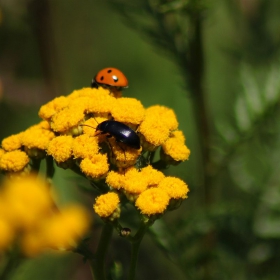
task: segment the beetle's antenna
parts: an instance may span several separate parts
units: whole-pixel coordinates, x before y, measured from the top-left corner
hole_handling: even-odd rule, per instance
[[[80,124],[80,126],[86,126],[86,127],[89,127],[94,129],[96,129],[93,127],[89,125],[86,125],[86,124]],[[95,136],[97,136],[102,133],[97,133],[97,130],[95,134]],[[97,133],[97,134],[96,133]]]

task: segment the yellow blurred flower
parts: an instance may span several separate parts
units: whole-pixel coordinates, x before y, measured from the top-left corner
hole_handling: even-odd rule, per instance
[[[30,231],[26,232],[22,235],[20,244],[22,251],[26,256],[33,257],[44,251],[48,248],[52,248],[58,250],[67,250],[74,249],[83,236],[85,235],[89,228],[91,223],[91,219],[87,210],[80,206],[76,205],[71,205],[60,209],[60,212],[55,212],[51,215],[42,220],[38,223],[37,227]]]
[[[16,172],[21,171],[26,167],[29,162],[29,158],[25,152],[18,150],[14,150],[16,151],[7,152],[2,155],[0,159],[0,169],[10,172]]]
[[[140,210],[141,213],[147,215],[151,215],[162,214],[166,209],[168,205],[169,201],[169,196],[164,190],[157,188],[150,188],[140,194],[135,203],[136,207]]]
[[[0,252],[7,248],[10,245],[14,238],[15,234],[14,230],[13,229],[9,223],[4,219],[3,220],[1,216],[0,218]]]
[[[103,218],[107,218],[111,216],[116,212],[118,213],[118,209],[120,201],[119,197],[116,193],[112,192],[108,192],[110,193],[103,194],[96,198],[95,203],[93,207],[95,212],[101,217]],[[117,218],[117,217],[118,216],[114,217]]]
[[[51,141],[50,142],[47,151],[47,153],[53,157],[58,163],[63,162],[71,158],[72,154],[73,143],[73,139],[72,136],[57,136]]]
[[[67,250],[75,248],[77,246],[77,242],[83,237],[88,230],[90,226],[90,217],[88,212],[82,207],[75,205],[62,208],[60,212],[54,215],[49,219],[46,222],[43,227],[42,235],[48,247],[61,250]]]
[[[27,229],[33,227],[37,224],[37,222],[49,213],[52,207],[53,203],[51,195],[48,187],[46,183],[42,180],[35,178],[35,175],[31,176],[25,177],[21,179],[6,180],[3,185],[3,189],[1,194],[3,202],[6,207],[4,214],[2,214],[3,218],[6,218],[9,222],[14,228],[23,229]]]

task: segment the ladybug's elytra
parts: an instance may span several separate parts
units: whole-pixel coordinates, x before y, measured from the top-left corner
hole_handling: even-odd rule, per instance
[[[93,88],[98,88],[98,86],[101,86],[105,88],[115,88],[118,90],[129,87],[128,86],[128,81],[125,75],[119,70],[117,68],[109,67],[110,68],[105,68],[99,71],[96,75],[92,81],[91,86]]]

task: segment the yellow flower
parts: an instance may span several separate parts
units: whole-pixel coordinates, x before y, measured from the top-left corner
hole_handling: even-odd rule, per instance
[[[43,228],[42,235],[46,242],[47,246],[55,249],[66,250],[76,247],[78,242],[85,235],[89,228],[90,224],[90,218],[89,214],[83,207],[75,205],[71,205],[61,209],[60,213],[57,213],[47,220]]]
[[[125,179],[124,173],[114,171],[110,171],[107,176],[106,179],[106,183],[112,188],[119,190],[123,187]]]
[[[160,181],[164,179],[165,175],[161,172],[156,169],[154,169],[150,164],[149,166],[142,168],[141,171],[142,176],[146,178],[148,182],[148,186],[150,187],[153,186],[158,185]]]
[[[68,96],[68,98],[74,100],[83,97],[87,97],[89,101],[87,104],[85,112],[88,113],[100,113],[102,114],[107,113],[107,114],[111,112],[111,110],[115,105],[115,98],[111,96],[110,97],[109,91],[104,89],[101,87],[97,88],[99,89],[85,88],[75,91]]]
[[[145,110],[141,102],[134,98],[118,98],[115,105],[112,109],[111,113],[114,119],[120,122],[123,122],[133,124],[139,124],[143,121],[145,114]]]
[[[39,116],[43,119],[48,120],[55,114],[59,111],[69,105],[69,101],[66,96],[62,96],[54,99],[41,107],[39,111]]]
[[[119,207],[120,200],[118,195],[117,194],[113,192],[109,192],[109,193],[104,194],[97,197],[95,203],[93,207],[95,212],[101,217],[103,218],[107,218],[115,213]]]
[[[148,150],[154,150],[155,147],[159,146],[165,142],[169,136],[170,131],[169,131],[168,127],[163,124],[157,117],[158,116],[148,117],[147,114],[144,120],[140,125],[138,129],[138,131],[142,134],[144,138],[142,142],[143,142],[143,149]],[[148,145],[145,145],[145,141],[152,145],[151,149]]]
[[[11,151],[16,150],[21,148],[21,139],[22,133],[17,133],[19,134],[12,135],[2,140],[2,148],[7,151]]]
[[[115,106],[116,99],[112,96],[108,95],[108,94],[107,90],[105,93],[104,89],[100,88],[96,94],[95,98],[92,99],[92,101],[87,108],[86,112],[89,113],[93,113],[105,116],[106,115],[108,115]]]
[[[146,150],[154,150],[158,146],[162,145],[168,138],[171,131],[177,129],[178,125],[178,122],[175,115],[174,111],[168,108],[163,106],[156,105],[149,107],[146,111],[146,115],[144,121],[139,125],[138,131],[142,134],[144,138],[143,147]],[[144,142],[147,141],[147,143]]]
[[[7,152],[1,156],[0,161],[0,169],[11,172],[17,172],[23,170],[25,166],[29,163],[29,158],[25,152],[18,150],[14,150],[16,151]]]
[[[51,120],[51,127],[55,132],[64,133],[70,133],[72,128],[73,129],[79,125],[84,119],[84,108],[81,106],[74,106],[70,107],[67,107],[59,111],[58,113],[54,114]]]
[[[164,190],[157,188],[150,188],[140,194],[135,203],[136,207],[139,209],[141,213],[147,215],[151,215],[162,214],[166,209],[168,205],[169,201],[169,196]]]
[[[64,162],[69,159],[71,158],[72,154],[73,140],[72,136],[57,136],[51,141],[50,142],[47,151],[47,153],[53,157],[57,162]]]
[[[185,199],[187,198],[187,194],[189,191],[188,187],[186,183],[180,179],[175,177],[167,176],[169,177],[166,177],[159,183],[158,188],[165,191],[169,196],[170,198],[179,199]]]
[[[166,142],[162,144],[163,153],[169,156],[174,160],[179,162],[180,161],[184,161],[188,159],[190,154],[190,151],[185,144],[184,145],[185,139],[182,131],[177,130],[179,131],[174,131],[166,141]]]
[[[178,122],[175,114],[173,110],[164,106],[159,105],[155,105],[146,109],[146,115],[149,117],[157,118],[157,120],[161,122],[163,124],[170,130],[174,130],[178,128]]]
[[[92,137],[87,134],[84,134],[74,138],[73,145],[73,152],[74,158],[81,158],[90,157],[98,153],[99,149],[98,143],[96,137]]]
[[[146,190],[148,186],[148,182],[147,177],[143,176],[142,172],[137,170],[136,168],[132,167],[127,170],[124,175],[124,183],[123,188],[127,193],[132,194],[139,194]]]
[[[46,182],[32,175],[32,176],[25,177],[20,179],[14,179],[5,181],[3,187],[2,196],[3,202],[6,207],[2,215],[14,228],[23,229],[29,229],[33,227],[43,218],[48,215],[52,208],[53,203],[51,195],[49,191],[48,186]]]
[[[107,156],[104,154],[98,154],[94,155],[89,158],[88,157],[83,159],[80,164],[80,168],[83,173],[87,176],[94,179],[100,179],[105,176],[108,172],[109,171],[109,167],[107,159]]]
[[[115,164],[116,165],[120,168],[125,168],[131,166],[133,166],[136,162],[138,158],[141,153],[142,149],[141,146],[139,150],[132,148],[125,144],[118,142],[113,138],[110,138],[106,140],[110,143],[110,148],[113,154],[111,158],[110,159],[111,163]]]
[[[55,136],[55,135],[52,131],[35,126],[28,129],[22,133],[21,138],[22,145],[29,149],[38,149],[43,150],[47,149],[48,146],[50,142]]]
[[[10,245],[14,238],[14,236],[15,234],[13,229],[8,222],[0,217],[0,252],[5,249]]]

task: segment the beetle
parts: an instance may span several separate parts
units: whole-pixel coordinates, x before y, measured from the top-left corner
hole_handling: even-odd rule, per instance
[[[115,137],[116,141],[124,144],[134,149],[140,149],[140,139],[136,132],[128,126],[120,122],[113,120],[107,120],[97,125],[96,130],[96,132],[100,132],[100,134],[108,134],[110,138],[111,137]]]
[[[126,77],[119,69],[111,67],[107,68],[105,68],[99,71],[96,75],[92,80],[91,85],[92,88],[99,88],[97,87],[101,86],[104,88],[108,88],[112,90],[116,90],[118,91],[128,87],[128,81]]]

